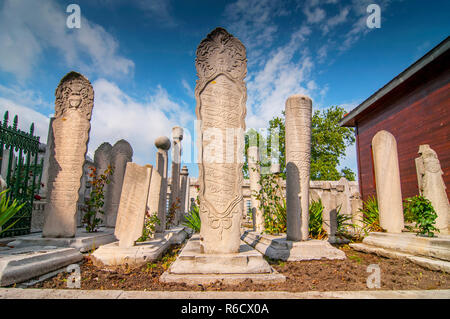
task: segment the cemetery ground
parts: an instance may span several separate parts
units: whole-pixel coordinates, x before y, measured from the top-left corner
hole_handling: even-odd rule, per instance
[[[159,261],[134,268],[124,266],[107,269],[102,269],[93,265],[88,253],[81,263],[81,289],[86,290],[184,291],[282,291],[295,292],[318,291],[354,291],[369,290],[367,283],[368,276],[367,267],[373,263],[380,267],[381,286],[379,290],[413,290],[450,289],[450,274],[444,272],[429,270],[406,260],[385,258],[370,254],[359,252],[346,245],[332,245],[345,252],[347,258],[343,260],[321,260],[286,262],[267,259],[273,268],[280,273],[286,276],[286,282],[274,284],[255,284],[248,280],[236,285],[228,285],[218,282],[212,284],[191,286],[178,283],[163,283],[159,281],[160,277],[175,260],[182,247],[183,245],[173,245]],[[67,289],[67,281],[69,274],[64,271],[51,278],[30,287],[31,288],[60,289]]]

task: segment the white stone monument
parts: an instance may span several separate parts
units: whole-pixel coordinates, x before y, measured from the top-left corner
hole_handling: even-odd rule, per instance
[[[261,188],[260,181],[260,163],[259,150],[258,146],[249,146],[248,151],[248,169],[250,185],[251,199],[251,206],[252,216],[254,223],[254,230],[258,232],[264,232],[264,218],[263,213],[260,207],[260,203],[256,196],[260,192]]]
[[[404,226],[404,222],[401,190],[400,177],[396,140],[392,134],[384,130],[376,133],[372,140],[372,147],[376,186],[377,199],[378,203],[380,227],[391,233],[401,233]]]
[[[171,189],[169,206],[176,205],[175,214],[173,222],[174,225],[178,225],[181,215],[181,207],[180,184],[180,175],[181,153],[182,151],[181,146],[181,142],[183,138],[183,129],[178,126],[172,128],[172,161],[171,172],[172,176],[171,181]]]

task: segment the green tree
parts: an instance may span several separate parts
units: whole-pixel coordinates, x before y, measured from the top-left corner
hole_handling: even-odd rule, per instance
[[[353,128],[343,127],[339,127],[339,122],[343,117],[346,112],[342,107],[337,106],[333,106],[324,110],[316,110],[312,116],[311,139],[311,180],[337,180],[342,177],[344,177],[351,181],[355,181],[355,174],[350,168],[346,167],[339,171],[337,167],[340,163],[340,160],[345,154],[346,147],[354,144],[355,140],[354,132]],[[283,111],[281,117],[275,117],[269,121],[268,135],[278,132],[279,145],[278,150],[279,161],[283,179],[285,170],[285,115]],[[270,156],[273,152],[270,138],[262,136],[259,140],[261,147],[267,147],[267,154]],[[247,157],[244,166],[244,176],[248,176]],[[245,150],[247,155],[248,144],[249,140],[246,135],[246,143]],[[270,165],[270,161],[266,159],[266,162]],[[265,163],[263,159],[260,160]]]

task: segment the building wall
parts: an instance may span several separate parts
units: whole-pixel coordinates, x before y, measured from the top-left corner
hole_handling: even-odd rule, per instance
[[[371,145],[372,137],[380,130],[387,130],[396,137],[398,151],[402,194],[403,198],[419,195],[415,163],[415,159],[418,155],[419,144],[428,144],[437,154],[444,174],[443,178],[446,185],[447,196],[450,195],[450,85],[450,70],[441,64],[441,71],[432,70],[420,75],[413,83],[403,87],[401,93],[379,102],[384,105],[376,107],[357,122],[357,146],[360,192],[365,201],[369,195],[376,196]]]

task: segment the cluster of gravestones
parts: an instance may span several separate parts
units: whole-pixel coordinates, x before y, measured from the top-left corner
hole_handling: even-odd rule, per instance
[[[265,237],[260,233],[263,229],[263,217],[261,211],[255,210],[256,231],[242,234],[241,224],[244,211],[242,186],[243,182],[242,163],[237,155],[244,149],[242,138],[228,139],[226,132],[231,129],[244,132],[245,128],[247,59],[245,46],[223,28],[215,28],[199,45],[196,52],[196,66],[198,78],[195,89],[196,113],[200,130],[197,143],[199,147],[199,190],[198,194],[201,225],[200,233],[191,236],[176,260],[159,279],[164,282],[183,282],[189,284],[202,284],[220,281],[235,283],[250,279],[254,282],[281,282],[287,278],[274,270],[262,256],[285,260],[344,259],[346,254],[326,241],[309,239],[310,164],[312,100],[304,95],[293,95],[286,100],[286,187],[287,235]],[[104,242],[91,256],[97,266],[129,264],[142,264],[160,257],[171,243],[184,240],[189,234],[179,224],[188,205],[188,174],[185,168],[180,171],[182,128],[176,127],[172,129],[173,140],[172,179],[169,205],[175,209],[172,229],[165,230],[168,180],[167,175],[167,152],[172,144],[167,137],[160,137],[154,142],[158,149],[155,167],[131,162],[132,149],[127,142],[121,140],[114,146],[102,144],[96,152],[94,162],[100,172],[110,164],[116,169],[106,192],[106,226],[115,226],[114,234],[117,239]],[[75,238],[86,236],[77,233],[75,216],[89,133],[94,94],[91,83],[79,73],[71,72],[62,79],[56,91],[55,117],[52,123],[52,136],[48,175],[48,202],[45,209],[46,218],[42,234],[43,240]],[[403,227],[399,174],[394,150],[395,144],[389,134],[382,132],[376,135],[373,142],[375,169],[381,226],[389,232],[399,232]],[[231,146],[234,162],[210,160],[216,155],[223,159],[223,154],[208,154],[211,142],[204,133],[211,129],[222,132],[214,143]],[[157,214],[161,222],[158,231],[159,235],[146,242],[136,242],[142,234],[146,212]],[[325,218],[332,234],[333,216],[337,199],[331,195],[331,185],[325,185],[322,196],[331,200],[325,200]],[[258,149],[250,146],[249,154],[250,182],[252,190],[258,190]],[[423,148],[423,192],[436,183],[427,171],[436,164]],[[358,194],[344,203],[349,210],[357,211],[361,204]],[[260,206],[253,202],[254,209]],[[95,246],[100,246],[98,238]]]

